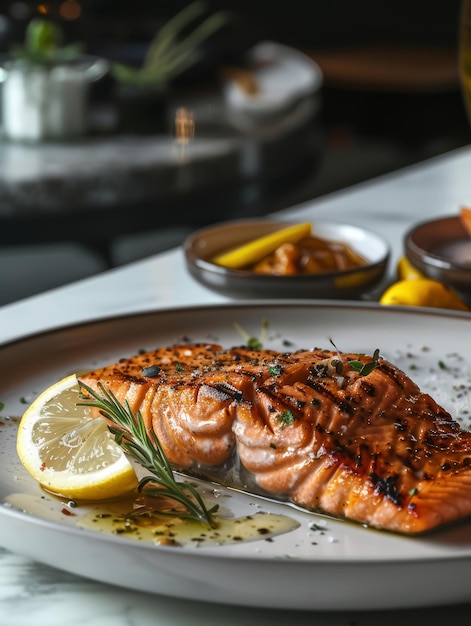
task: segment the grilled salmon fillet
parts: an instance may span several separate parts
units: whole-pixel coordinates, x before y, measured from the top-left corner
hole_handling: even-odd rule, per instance
[[[79,376],[79,381],[99,392],[99,382],[121,402],[128,401],[133,412],[141,411],[147,428],[155,432],[167,457],[176,469],[220,480],[224,483],[295,504],[305,509],[321,512],[374,527],[409,534],[425,532],[471,515],[471,433],[462,429],[452,417],[395,365],[380,357],[317,349],[283,353],[269,350],[254,350],[244,347],[224,348],[216,344],[186,344],[162,348],[121,360],[114,364]]]

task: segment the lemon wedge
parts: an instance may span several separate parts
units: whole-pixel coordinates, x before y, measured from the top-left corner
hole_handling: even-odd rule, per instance
[[[284,228],[251,241],[236,248],[216,256],[212,260],[213,263],[233,269],[239,269],[256,263],[276,250],[282,243],[294,243],[311,234],[312,225],[308,222]]]
[[[76,375],[71,375],[55,383],[39,395],[28,408],[20,421],[17,438],[17,453],[26,470],[47,490],[57,495],[73,499],[90,500],[101,500],[113,498],[129,493],[137,487],[138,480],[134,469],[121,447],[116,443],[104,418],[92,418],[88,407],[76,405],[81,401]]]
[[[399,260],[397,264],[397,275],[400,280],[409,280],[419,278],[426,278],[425,274],[422,272],[411,263],[407,257],[403,256]]]
[[[456,292],[441,282],[430,278],[417,278],[413,279],[406,279],[395,282],[386,289],[380,298],[379,302],[384,305],[400,305],[452,309],[456,310],[469,311],[469,307],[464,303]]]

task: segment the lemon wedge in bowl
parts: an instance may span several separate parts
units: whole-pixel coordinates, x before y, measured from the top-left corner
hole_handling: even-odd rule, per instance
[[[387,305],[413,306],[452,309],[456,310],[469,311],[470,309],[461,299],[459,295],[452,289],[443,283],[434,279],[424,278],[401,279],[389,286],[383,293],[379,300],[380,304]]]
[[[312,227],[311,223],[303,223],[286,227],[273,232],[250,241],[242,245],[218,255],[211,259],[213,263],[233,269],[239,269],[257,262],[275,250],[283,243],[295,243],[311,233]]]
[[[39,395],[28,408],[20,421],[17,438],[17,452],[22,463],[28,472],[48,491],[67,498],[82,500],[103,500],[119,497],[131,492],[137,487],[138,481],[135,470],[122,449],[114,439],[104,418],[92,418],[89,407],[76,405],[81,401],[78,383],[75,375],[71,375],[53,384]]]

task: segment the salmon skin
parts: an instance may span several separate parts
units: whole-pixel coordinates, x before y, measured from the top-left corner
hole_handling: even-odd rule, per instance
[[[377,528],[408,534],[423,533],[471,515],[471,433],[462,429],[455,420],[399,368],[378,355],[371,356],[318,349],[282,353],[270,350],[253,350],[243,346],[226,349],[216,344],[186,344],[162,348],[121,360],[115,364],[78,376],[79,380],[99,392],[99,382],[122,402],[127,400],[133,412],[140,410],[147,428],[154,431],[173,468],[302,507]]]

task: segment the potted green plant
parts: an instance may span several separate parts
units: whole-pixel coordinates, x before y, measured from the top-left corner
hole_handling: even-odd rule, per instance
[[[186,7],[166,22],[157,33],[150,44],[141,66],[138,67],[115,62],[110,65],[110,72],[117,84],[117,95],[122,126],[135,130],[140,128],[147,129],[160,122],[159,117],[171,84],[177,78],[200,61],[202,54],[201,45],[231,20],[232,16],[228,11],[219,11],[208,15],[205,2],[198,0],[186,6]]]
[[[73,138],[83,135],[88,130],[88,87],[91,81],[101,76],[107,71],[108,63],[103,59],[83,55],[81,46],[77,44],[64,45],[62,31],[58,25],[44,19],[36,18],[28,24],[23,45],[12,47],[9,59],[2,64],[0,74],[2,85],[2,126],[3,136],[11,140],[35,142],[45,140],[56,140]]]

